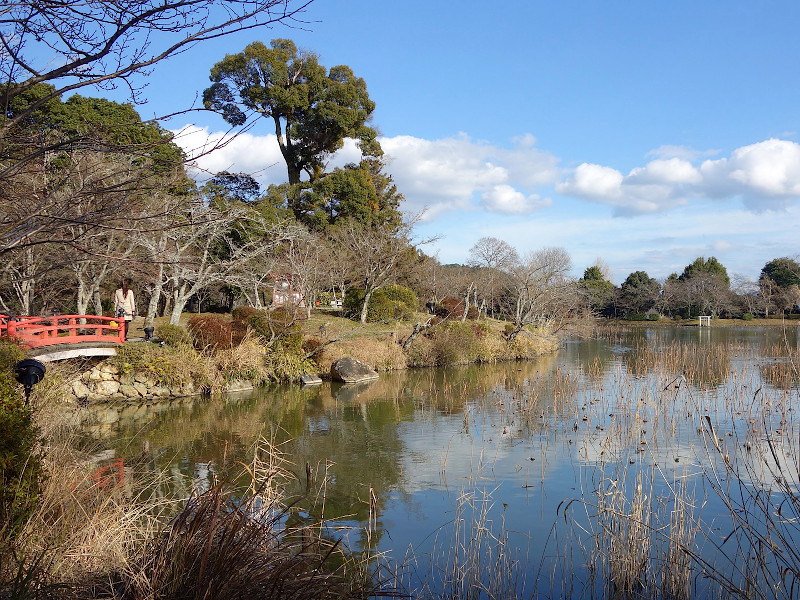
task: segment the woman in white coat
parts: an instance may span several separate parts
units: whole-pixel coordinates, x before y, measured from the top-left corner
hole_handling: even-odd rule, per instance
[[[114,298],[114,315],[122,320],[124,331],[124,336],[126,340],[131,321],[135,318],[136,314],[135,298],[133,291],[130,287],[132,281],[129,277],[122,281],[120,288],[115,291]]]

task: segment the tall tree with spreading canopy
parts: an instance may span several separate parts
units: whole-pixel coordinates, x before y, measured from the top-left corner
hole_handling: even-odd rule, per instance
[[[601,264],[596,264],[586,269],[579,283],[585,293],[586,301],[591,309],[596,313],[608,316],[613,310],[612,301],[615,289],[614,284],[608,280]]]
[[[679,277],[680,281],[685,281],[693,277],[700,275],[710,275],[720,277],[726,286],[730,286],[730,279],[726,268],[719,262],[717,258],[712,256],[707,259],[703,257],[699,257],[690,264],[686,266],[683,272]]]
[[[678,277],[678,281],[682,283],[682,307],[679,312],[688,318],[700,315],[718,315],[723,312],[729,312],[733,306],[733,299],[730,289],[730,279],[726,268],[713,256],[707,259],[700,257],[685,267],[683,273]]]
[[[374,157],[382,155],[376,131],[367,124],[375,107],[368,94],[366,84],[362,78],[356,77],[350,67],[339,65],[328,70],[320,64],[315,54],[298,50],[293,41],[286,39],[274,39],[268,48],[263,42],[252,42],[241,53],[229,55],[212,67],[210,77],[212,85],[204,91],[203,99],[205,107],[219,112],[229,124],[240,127],[253,117],[271,119],[280,149],[287,166],[289,184],[298,184],[304,174],[312,182],[324,172],[326,158],[342,147],[345,137],[357,139],[363,155]]]

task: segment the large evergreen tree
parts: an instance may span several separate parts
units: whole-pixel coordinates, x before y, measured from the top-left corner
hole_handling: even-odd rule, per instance
[[[383,173],[380,159],[364,160],[359,164],[349,164],[316,180],[308,190],[304,190],[297,205],[296,217],[312,229],[322,231],[340,220],[350,218],[366,226],[387,227],[391,230],[396,229],[403,223],[398,209],[403,197],[398,191],[390,176]]]
[[[615,289],[614,284],[607,280],[602,270],[599,266],[595,265],[587,268],[579,282],[585,294],[586,300],[590,308],[597,314],[609,316],[613,313],[612,301]]]
[[[635,271],[630,274],[622,284],[616,298],[617,305],[624,315],[638,314],[642,314],[653,308],[658,299],[660,291],[660,286],[657,280],[650,277],[645,271]]]
[[[800,263],[793,259],[786,257],[774,259],[766,263],[761,272],[762,276],[769,277],[779,288],[787,288],[793,285],[800,285]]]
[[[381,152],[376,131],[367,125],[375,106],[367,92],[366,83],[347,66],[336,66],[328,70],[318,62],[318,57],[312,53],[299,51],[290,39],[274,39],[268,48],[263,42],[252,42],[240,53],[227,56],[212,67],[210,77],[212,85],[203,92],[204,106],[220,113],[227,122],[235,126],[242,126],[252,118],[264,117],[272,120],[280,149],[287,166],[289,184],[298,184],[304,174],[312,182],[323,174],[326,157],[342,147],[345,137],[357,139],[364,156],[379,156]]]
[[[685,281],[693,277],[700,275],[710,275],[720,277],[727,287],[730,285],[730,279],[726,268],[719,262],[717,258],[712,256],[707,259],[703,257],[699,257],[690,264],[686,266],[683,272],[679,277],[680,281]]]

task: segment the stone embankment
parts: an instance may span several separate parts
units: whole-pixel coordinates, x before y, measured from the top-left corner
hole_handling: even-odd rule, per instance
[[[161,383],[156,375],[146,371],[141,371],[133,373],[123,373],[114,365],[106,363],[100,363],[84,373],[72,383],[71,389],[73,394],[81,404],[89,404],[97,402],[105,402],[114,398],[127,399],[133,402],[139,400],[189,396],[202,393],[203,389],[196,386],[193,382],[171,385]]]
[[[141,371],[130,373],[121,372],[115,365],[104,362],[81,374],[70,386],[70,390],[79,408],[73,417],[90,433],[98,437],[102,437],[115,428],[116,424],[122,421],[151,418],[153,414],[168,410],[173,406],[190,404],[209,391],[200,386],[190,383],[168,385],[160,381],[156,375],[148,371]],[[227,384],[223,391],[227,393],[254,389],[250,381],[235,381]]]

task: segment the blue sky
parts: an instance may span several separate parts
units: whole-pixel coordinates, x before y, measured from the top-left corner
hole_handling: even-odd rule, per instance
[[[440,240],[424,249],[446,263],[467,261],[469,248],[483,235],[505,239],[522,254],[547,246],[563,246],[571,253],[576,276],[601,257],[610,267],[612,279],[618,284],[634,269],[662,279],[700,256],[715,256],[733,273],[755,279],[768,259],[800,255],[800,35],[800,4],[794,1],[730,2],[539,1],[479,2],[315,0],[306,12],[307,24],[248,32],[196,48],[158,67],[149,79],[142,115],[162,114],[192,103],[208,84],[208,69],[226,53],[240,52],[248,42],[289,36],[302,48],[317,52],[326,67],[344,63],[365,79],[376,108],[373,125],[379,129],[390,172],[406,198],[405,211],[427,211],[416,231],[420,238],[439,234]],[[256,172],[263,184],[287,179],[270,126],[262,122],[218,153],[199,161],[204,169]],[[191,126],[178,140],[190,150],[227,128],[217,116],[199,112],[167,122],[171,130]],[[356,150],[349,144],[331,166],[354,159]]]

